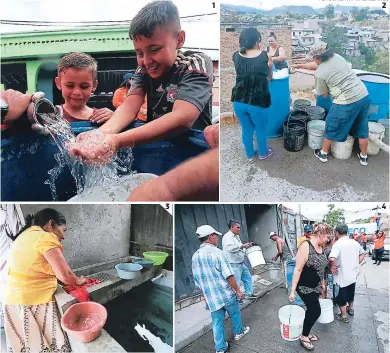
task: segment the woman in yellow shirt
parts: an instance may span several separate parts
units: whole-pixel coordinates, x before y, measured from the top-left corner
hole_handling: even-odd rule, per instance
[[[9,352],[70,352],[71,350],[67,337],[61,329],[58,312],[53,296],[57,287],[57,279],[67,285],[80,285],[85,283],[85,277],[76,277],[65,260],[61,243],[66,231],[66,221],[63,215],[54,209],[47,208],[26,217],[26,224],[16,236],[10,250],[8,261],[8,273],[4,290],[3,303],[4,325]]]

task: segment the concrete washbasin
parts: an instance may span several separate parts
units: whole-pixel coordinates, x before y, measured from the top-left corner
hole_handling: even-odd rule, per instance
[[[155,335],[159,337],[172,347],[173,335],[173,275],[171,271],[162,270],[162,266],[154,266],[139,273],[139,276],[131,281],[120,279],[115,268],[118,263],[131,263],[134,257],[129,256],[75,270],[77,276],[82,275],[99,279],[103,283],[87,288],[90,300],[105,305],[108,314],[106,323],[103,328],[101,335],[93,341],[88,343],[81,343],[69,336],[69,340],[73,351],[82,352],[99,352],[103,351],[118,352],[134,351],[141,352],[148,352],[153,350],[149,343],[141,338],[134,328],[137,324],[144,325]],[[73,304],[77,302],[75,298],[65,292],[62,287],[58,286],[55,297],[61,316]],[[113,329],[117,325],[120,329]],[[129,334],[132,338],[128,341]],[[157,278],[163,273],[163,277]],[[143,310],[137,309],[142,307]]]

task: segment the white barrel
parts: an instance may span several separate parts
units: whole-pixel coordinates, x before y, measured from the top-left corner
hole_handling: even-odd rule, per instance
[[[310,148],[314,150],[317,149],[321,149],[322,147],[324,136],[325,125],[326,125],[325,121],[321,120],[312,120],[307,123],[308,134],[308,144]]]
[[[368,123],[369,127],[369,133],[379,140],[382,141],[385,135],[385,127],[379,123],[371,122]],[[375,155],[379,153],[380,147],[379,147],[370,141],[369,141],[367,150],[367,154],[371,155]]]
[[[278,314],[279,319],[280,323],[281,334],[283,339],[289,341],[294,341],[299,339],[302,333],[303,328],[303,324],[305,316],[305,310],[301,307],[297,305],[285,305],[279,309]]]
[[[253,246],[249,248],[248,248],[246,252],[246,254],[250,263],[252,268],[254,269],[256,267],[260,265],[265,265],[266,263],[263,256],[260,246]]]
[[[331,146],[331,152],[333,156],[337,159],[348,159],[351,157],[354,143],[354,139],[352,136],[348,136],[346,141],[344,142],[333,142]]]
[[[320,298],[319,300],[321,308],[321,314],[317,321],[320,323],[325,324],[333,322],[334,320],[333,303],[331,299],[322,299]]]

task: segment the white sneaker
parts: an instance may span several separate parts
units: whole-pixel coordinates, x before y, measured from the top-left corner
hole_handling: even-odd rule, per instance
[[[244,332],[240,334],[234,335],[234,340],[238,341],[239,340],[248,333],[249,333],[250,329],[250,328],[251,327],[247,326],[245,327],[244,328]]]
[[[227,347],[226,351],[216,351],[216,353],[226,353],[229,347],[228,342],[226,342],[227,346]]]

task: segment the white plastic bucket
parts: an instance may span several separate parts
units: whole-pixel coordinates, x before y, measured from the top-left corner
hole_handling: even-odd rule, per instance
[[[331,146],[331,152],[333,156],[337,159],[348,159],[351,157],[354,143],[354,139],[352,136],[348,136],[346,141],[344,142],[333,142]]]
[[[305,310],[301,307],[297,305],[285,305],[279,309],[278,314],[279,319],[280,323],[281,335],[284,340],[290,341],[294,341],[299,339],[302,333],[303,328],[303,324],[305,316]]]
[[[369,127],[369,133],[375,136],[378,140],[382,141],[384,137],[385,133],[385,127],[379,123],[371,122],[368,123]],[[379,147],[370,141],[369,141],[367,150],[367,154],[371,155],[375,155],[379,153],[380,147]]]
[[[308,134],[308,144],[310,148],[314,150],[317,149],[321,149],[324,137],[324,133],[326,122],[322,120],[312,120],[307,123]]]
[[[319,300],[321,308],[321,314],[317,321],[323,324],[327,324],[333,322],[334,320],[333,303],[331,299],[322,299],[320,298]]]
[[[253,246],[249,248],[248,248],[246,252],[246,254],[251,265],[252,269],[260,265],[265,265],[266,263],[263,256],[260,246]]]
[[[279,275],[280,269],[275,267],[271,267],[273,268],[269,268],[269,275],[270,279],[274,281],[278,279],[279,277]]]

